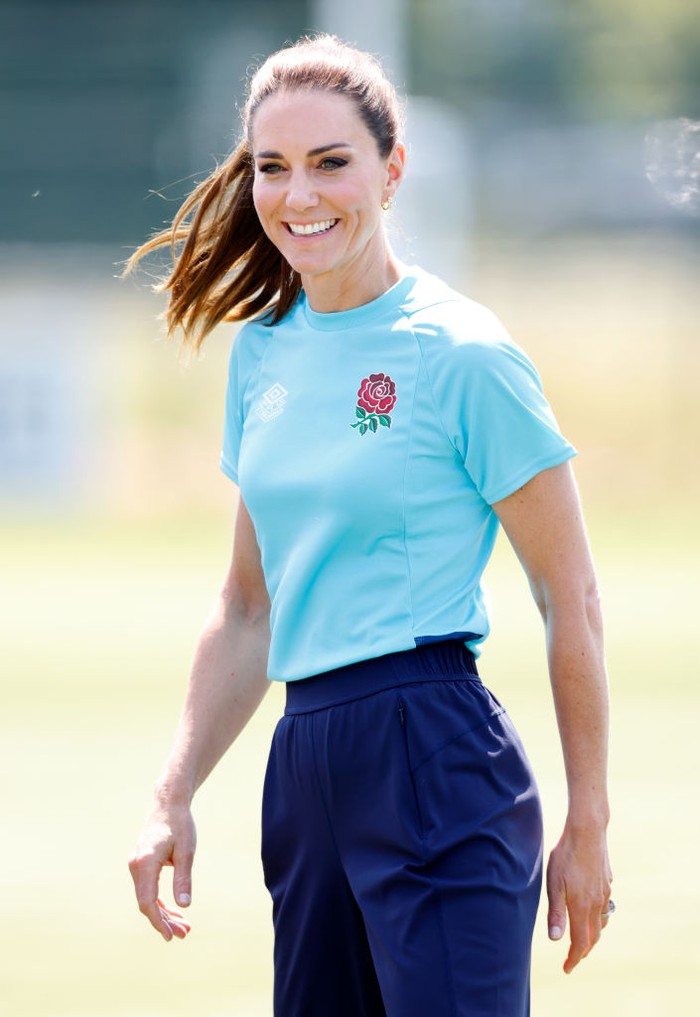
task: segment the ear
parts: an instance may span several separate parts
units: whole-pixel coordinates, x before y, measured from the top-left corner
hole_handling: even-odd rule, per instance
[[[403,177],[406,157],[406,150],[405,145],[401,142],[397,142],[394,147],[388,158],[387,163],[386,192],[388,196],[394,196],[400,184]]]

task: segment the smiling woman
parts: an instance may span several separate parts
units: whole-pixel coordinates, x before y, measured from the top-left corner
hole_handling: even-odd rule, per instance
[[[566,972],[591,951],[613,911],[606,843],[606,680],[595,578],[569,461],[576,452],[560,432],[533,365],[492,314],[420,268],[399,263],[388,242],[382,216],[403,178],[405,158],[396,95],[374,60],[330,37],[304,41],[270,57],[252,79],[243,141],[228,161],[185,202],[172,227],[135,253],[135,257],[170,242],[176,255],[167,317],[196,346],[219,321],[247,319],[231,351],[221,466],[241,492],[229,572],[197,648],[181,722],[131,867],[140,908],[164,939],[185,938],[190,926],[157,896],[162,867],[173,864],[176,902],[189,905],[195,834],[190,802],[198,788],[256,710],[270,679],[286,683],[286,710],[273,738],[263,796],[262,858],[275,926],[274,1012],[279,1017],[523,1017],[529,1013],[530,951],[542,875],[542,822],[537,788],[522,744],[503,708],[480,681],[475,662],[491,626],[481,579],[502,523],[522,562],[545,623],[550,669],[569,788],[569,814],[548,866],[548,934],[556,941],[571,923]]]
[[[375,138],[357,113],[355,101],[345,95],[317,90],[300,92],[295,90],[272,95],[258,108],[250,129],[255,165],[253,200],[264,232],[300,278],[311,307],[318,311],[337,311],[364,304],[381,295],[401,277],[381,224],[382,206],[394,194],[400,182],[404,163],[404,146],[398,141],[387,156],[381,155]]]
[[[308,177],[309,160],[315,161],[318,175],[330,179],[335,173],[345,177],[347,190],[361,188],[366,205],[370,180],[377,187],[375,216],[381,205],[386,208],[401,178],[405,151],[401,143],[402,111],[397,95],[375,59],[328,36],[319,36],[274,54],[254,74],[243,111],[243,136],[237,148],[184,202],[170,226],[137,249],[127,263],[125,273],[130,272],[144,255],[168,245],[176,256],[173,271],[159,287],[170,294],[165,316],[170,333],[181,327],[185,342],[197,348],[219,322],[244,320],[267,310],[274,322],[281,320],[295,303],[302,288],[301,270],[288,260],[258,216],[258,201],[269,204],[268,189],[260,187],[260,177],[275,178],[269,192],[279,195],[285,186],[275,179],[293,176],[287,219],[280,219],[289,234],[303,236],[329,229],[330,216],[311,215],[314,199],[308,179],[302,184],[299,161],[303,156]],[[285,111],[306,133],[313,124],[314,142],[301,154],[296,143],[289,147],[291,131],[270,135],[272,125],[283,127]],[[347,210],[346,251],[366,237],[371,224],[364,221],[355,196],[353,207]],[[316,131],[312,117],[320,113],[323,120]],[[286,162],[293,156],[295,167]]]

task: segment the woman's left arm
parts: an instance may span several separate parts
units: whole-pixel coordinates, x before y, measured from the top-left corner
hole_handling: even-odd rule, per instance
[[[585,530],[580,500],[569,463],[542,471],[516,492],[493,506],[524,568],[545,626],[548,662],[568,786],[568,812],[562,836],[550,854],[547,872],[549,938],[560,939],[565,931],[568,911],[571,945],[563,968],[567,974],[592,950],[605,925],[612,877],[607,852],[606,832],[609,816],[607,789],[608,698],[603,642],[603,631],[596,578]]]

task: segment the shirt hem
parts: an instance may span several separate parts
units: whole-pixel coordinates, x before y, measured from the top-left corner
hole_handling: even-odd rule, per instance
[[[238,471],[222,458],[219,465],[222,472],[238,486]]]
[[[541,472],[567,462],[578,454],[576,449],[572,446],[568,446],[561,454],[531,463],[520,472],[506,484],[502,485],[493,492],[481,492],[483,499],[491,506],[513,494]]]

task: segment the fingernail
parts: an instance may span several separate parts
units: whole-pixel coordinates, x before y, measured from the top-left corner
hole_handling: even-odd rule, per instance
[[[562,929],[557,926],[553,926],[549,928],[549,935],[551,939],[556,940],[560,939],[562,936]]]
[[[191,902],[191,898],[189,894],[185,893],[180,893],[177,898],[178,903],[182,906],[188,906]]]

